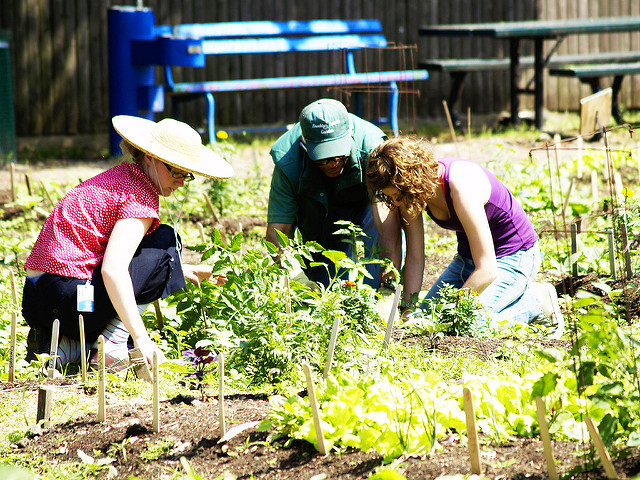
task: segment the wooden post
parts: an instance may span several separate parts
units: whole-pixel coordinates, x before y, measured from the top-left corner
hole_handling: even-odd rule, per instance
[[[330,370],[335,348],[337,337],[338,332],[340,324],[340,317],[337,317],[334,321],[331,334],[325,366],[323,376],[325,378],[327,377]]]
[[[85,335],[83,315],[79,313],[79,329],[80,341],[80,345],[81,371],[81,378],[83,383],[86,383],[87,379],[87,355]]]
[[[98,421],[103,423],[106,419],[106,401],[105,378],[105,363],[104,342],[104,338],[101,334],[98,338],[98,414]]]
[[[53,379],[55,370],[56,361],[58,357],[57,353],[58,349],[59,331],[59,327],[60,321],[57,319],[55,319],[52,326],[52,332],[49,355],[50,355],[48,374],[48,379]]]
[[[540,434],[543,445],[548,470],[549,480],[558,480],[558,476],[552,447],[546,417],[546,410],[544,402],[542,398],[538,396],[535,398],[537,414],[540,430]]]
[[[13,306],[11,318],[10,335],[9,369],[8,372],[8,382],[12,384],[15,380],[16,345],[17,314],[14,312],[17,307],[17,296],[15,282],[15,278],[13,270],[10,270],[10,281],[12,293]]]
[[[152,383],[152,407],[153,413],[152,428],[153,432],[159,432],[159,386],[158,363],[157,352],[155,351],[153,352],[152,363],[153,376]]]
[[[445,112],[454,144],[457,143],[457,139],[451,117],[447,102],[448,101],[444,100],[442,102]]]
[[[200,237],[202,243],[206,243],[206,238],[204,230],[202,223],[198,222],[197,225],[199,231]]]
[[[468,441],[468,447],[470,456],[471,468],[471,473],[479,475],[483,472],[482,471],[480,460],[479,445],[477,434],[474,405],[472,393],[468,387],[464,387],[463,392],[463,401],[465,413]]]
[[[574,222],[570,225],[571,229],[571,256],[573,257],[577,252],[577,226]],[[571,263],[572,273],[573,277],[578,277],[578,262],[574,259]]]
[[[50,424],[50,420],[51,406],[54,391],[54,387],[50,386],[40,386],[38,393],[37,416],[37,423],[41,424],[43,428],[48,428]]]
[[[157,326],[159,330],[162,330],[164,324],[164,320],[158,298],[154,302],[154,307],[156,315]]]
[[[28,195],[31,196],[32,194],[31,179],[29,173],[25,173],[25,181],[27,189]]]
[[[615,279],[616,277],[616,264],[615,245],[613,231],[612,229],[607,229],[607,234],[609,254],[610,272],[610,276]]]
[[[224,365],[224,355],[221,351],[218,355],[218,375],[219,391],[218,395],[219,411],[219,426],[220,438],[224,437],[226,430],[225,410],[224,389],[225,363]]]
[[[593,421],[590,417],[586,417],[585,423],[586,423],[589,434],[600,459],[604,470],[608,479],[614,480],[619,478],[615,469],[611,461],[611,457],[605,447],[598,430]]]
[[[212,215],[214,223],[214,225],[218,225],[219,224],[219,220],[216,213],[213,205],[209,197],[206,193],[207,192],[203,192],[203,195],[206,203]]]
[[[583,157],[583,139],[580,135],[577,139],[577,146],[578,154],[576,162],[576,175],[578,179],[582,178],[583,174],[583,162],[584,164]]]
[[[43,191],[51,207],[55,207],[55,204],[46,187],[42,181],[41,180],[40,184]]]
[[[402,285],[398,282],[394,296],[389,314],[388,320],[386,328],[384,341],[383,345],[383,349],[388,348],[390,342],[393,326],[395,321],[395,317],[398,310],[398,304],[400,300],[400,296],[402,292]]]
[[[290,281],[288,275],[285,275],[284,278],[285,300],[286,300],[285,307],[285,311],[288,316],[291,315],[291,300]],[[291,325],[290,319],[287,319],[287,325]]]
[[[575,180],[574,178],[571,178],[565,199],[563,207],[563,215],[565,215],[567,210],[570,197],[573,187]]]
[[[303,367],[306,379],[308,393],[316,434],[319,452],[323,455],[327,455],[327,450],[321,424],[314,383],[309,365],[305,363]]]

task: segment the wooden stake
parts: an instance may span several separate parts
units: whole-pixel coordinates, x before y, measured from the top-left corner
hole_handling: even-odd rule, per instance
[[[571,178],[570,182],[565,199],[563,207],[563,215],[565,215],[567,210],[570,197],[573,187],[575,179]]]
[[[203,192],[203,195],[207,205],[212,215],[214,221],[214,225],[218,225],[219,224],[219,220],[216,213],[213,205],[209,197],[206,193],[207,192]]]
[[[29,173],[25,173],[25,181],[29,197],[30,196],[32,195],[31,180]]]
[[[400,300],[400,296],[402,292],[402,285],[399,283],[397,284],[395,292],[390,311],[386,328],[384,341],[383,345],[383,349],[388,348],[390,341],[393,327],[395,320],[396,314],[398,310],[398,304]]]
[[[599,200],[598,178],[596,170],[592,170],[591,173],[591,182],[592,196],[592,200],[593,204],[598,204]]]
[[[206,243],[206,238],[204,230],[202,223],[198,222],[197,225],[199,231],[200,237],[202,243]]]
[[[477,434],[474,405],[472,393],[468,387],[463,388],[463,399],[466,421],[468,441],[468,447],[470,456],[471,468],[471,473],[480,475],[482,471],[480,460],[479,445]]]
[[[626,276],[629,281],[633,277],[633,273],[630,254],[629,247],[627,225],[624,217],[620,217],[620,235],[621,245],[623,253],[624,259]]]
[[[445,112],[449,126],[450,130],[454,143],[457,143],[457,139],[451,117],[447,102],[448,101],[444,100],[442,102]]]
[[[218,371],[219,391],[218,395],[219,411],[219,426],[220,438],[224,437],[226,430],[225,410],[224,389],[225,363],[224,365],[224,355],[221,351],[218,355]]]
[[[48,374],[49,380],[54,378],[55,367],[58,356],[57,354],[58,348],[59,333],[59,329],[60,321],[57,319],[55,319],[52,326],[52,333],[50,347],[50,356]]]
[[[164,323],[163,315],[161,309],[158,298],[157,300],[154,301],[154,307],[156,315],[157,326],[159,330],[162,330]]]
[[[589,434],[597,452],[608,479],[617,479],[619,478],[613,465],[609,454],[605,447],[598,430],[592,419],[590,417],[586,417],[585,423],[586,423]]]
[[[285,307],[285,311],[288,316],[291,314],[291,300],[290,281],[288,275],[285,275],[284,280],[285,297],[286,301]],[[290,325],[290,321],[291,320],[287,319],[287,325],[291,326]]]
[[[152,405],[153,413],[152,428],[153,432],[159,432],[159,386],[158,363],[157,352],[155,351],[153,352],[152,363],[153,374],[152,385]]]
[[[40,386],[38,393],[37,418],[37,423],[41,424],[43,428],[48,428],[50,424],[50,418],[52,399],[53,399],[54,387],[50,386]]]
[[[615,246],[613,233],[613,229],[607,229],[607,234],[609,254],[610,272],[610,276],[615,279],[616,277],[616,269]]]
[[[43,191],[51,207],[55,207],[55,203],[53,202],[52,198],[49,193],[46,187],[42,181],[41,180],[40,184]]]
[[[79,313],[79,329],[80,341],[80,345],[81,369],[81,375],[82,381],[84,384],[87,380],[87,355],[85,335],[83,315]]]
[[[549,480],[558,480],[558,476],[552,447],[546,417],[546,410],[544,402],[542,398],[538,396],[535,398],[537,414],[540,430],[540,434],[543,445],[548,470]]]
[[[327,451],[319,415],[319,410],[316,396],[315,387],[309,365],[305,363],[303,367],[306,379],[308,393],[316,434],[319,452],[323,455],[327,455]]]
[[[106,419],[106,401],[105,378],[105,363],[104,342],[104,338],[101,334],[98,338],[98,421],[103,423]]]
[[[10,281],[12,293],[12,298],[14,306],[12,310],[10,332],[10,346],[9,359],[8,382],[13,383],[15,379],[16,345],[17,314],[14,312],[17,307],[17,297],[14,272],[11,269],[10,274]]]
[[[331,334],[325,366],[323,374],[323,378],[327,378],[331,366],[336,344],[337,336],[340,324],[340,317],[337,317],[334,321]]]

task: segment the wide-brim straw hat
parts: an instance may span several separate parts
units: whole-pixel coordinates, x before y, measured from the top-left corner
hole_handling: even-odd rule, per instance
[[[138,117],[126,115],[119,115],[112,118],[112,122],[115,129],[124,139],[142,151],[168,164],[181,170],[208,177],[221,179],[231,177],[234,173],[232,166],[219,155],[203,144],[199,133],[186,123],[170,118],[163,119],[158,122]]]

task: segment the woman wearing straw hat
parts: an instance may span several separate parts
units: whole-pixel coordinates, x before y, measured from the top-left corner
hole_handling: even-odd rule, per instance
[[[187,124],[171,119],[164,119],[157,123],[143,118],[122,115],[112,118],[114,128],[123,138],[120,148],[131,156],[133,162],[124,162],[85,181],[68,192],[56,206],[43,227],[25,264],[27,278],[25,282],[22,309],[24,318],[31,327],[27,342],[27,360],[35,359],[35,353],[48,352],[52,325],[55,318],[60,320],[60,339],[58,353],[61,365],[80,359],[78,314],[83,314],[86,340],[94,343],[101,333],[105,339],[105,365],[114,368],[127,363],[129,334],[149,363],[155,350],[161,362],[165,357],[150,338],[143,324],[141,313],[145,305],[159,298],[163,298],[185,286],[185,278],[195,283],[211,277],[211,267],[181,264],[179,237],[172,227],[159,223],[159,197],[169,195],[199,174],[210,178],[227,178],[233,175],[233,169],[227,162],[202,144],[200,135]]]

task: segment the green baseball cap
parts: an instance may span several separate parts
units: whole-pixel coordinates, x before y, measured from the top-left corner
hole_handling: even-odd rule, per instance
[[[310,158],[315,161],[350,154],[353,143],[350,118],[345,106],[341,102],[331,99],[320,99],[308,105],[302,110],[299,120],[302,132],[304,146]]]

